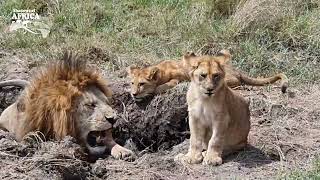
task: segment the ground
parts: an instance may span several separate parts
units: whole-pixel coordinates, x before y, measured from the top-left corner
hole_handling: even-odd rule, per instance
[[[162,96],[156,96],[146,108],[136,106],[126,91],[125,79],[112,77],[111,86],[114,91],[115,107],[120,114],[116,127],[115,135],[121,143],[135,151],[138,155],[138,159],[133,162],[129,162],[118,160],[108,157],[90,163],[84,153],[72,137],[66,137],[63,141],[57,142],[48,141],[44,142],[35,138],[22,142],[15,141],[11,134],[0,130],[0,175],[1,179],[109,179],[186,179],[213,179],[230,179],[234,178],[249,179],[270,179],[285,177],[287,172],[298,169],[309,170],[315,157],[319,155],[320,143],[320,126],[318,120],[320,116],[320,110],[319,106],[320,94],[319,85],[306,84],[298,86],[290,86],[287,94],[282,94],[279,87],[273,86],[262,88],[240,87],[237,91],[250,101],[251,119],[251,128],[249,136],[249,144],[247,148],[224,158],[224,163],[217,167],[201,165],[186,165],[175,161],[174,157],[179,153],[185,153],[188,148],[188,130],[186,124],[186,107],[184,94],[188,83],[179,84],[176,88]],[[0,75],[1,79],[19,78],[28,79],[31,62],[25,61],[17,56],[10,53],[3,54],[2,59],[4,70]],[[18,89],[10,88],[0,90],[1,110],[10,104],[19,93]],[[118,100],[125,104],[126,110],[120,107]],[[180,106],[172,110],[172,107],[180,101]],[[17,59],[19,63],[12,62],[11,59]],[[126,144],[124,140],[130,139]]]

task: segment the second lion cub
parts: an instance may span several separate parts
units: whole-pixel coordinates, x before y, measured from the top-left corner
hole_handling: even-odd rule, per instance
[[[222,163],[222,153],[228,153],[245,147],[247,143],[247,138],[250,127],[250,117],[248,104],[243,97],[240,96],[235,93],[226,85],[225,78],[225,71],[223,67],[227,60],[227,58],[207,56],[203,56],[199,57],[190,57],[186,60],[190,62],[190,73],[191,81],[187,95],[188,110],[189,114],[190,138],[190,146],[187,154],[183,155],[180,155],[181,160],[191,164],[204,162],[204,164],[219,165]],[[202,152],[204,148],[206,151]]]

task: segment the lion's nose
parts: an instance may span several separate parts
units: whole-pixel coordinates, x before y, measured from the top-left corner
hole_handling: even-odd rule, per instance
[[[136,92],[131,94],[134,96],[137,96],[139,94]]]
[[[116,119],[112,117],[105,117],[106,120],[113,125],[116,121]]]

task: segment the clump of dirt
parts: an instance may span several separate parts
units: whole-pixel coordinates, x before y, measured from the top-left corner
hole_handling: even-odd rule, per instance
[[[130,96],[130,93],[125,91],[127,88],[127,83],[123,81],[113,82],[112,89],[114,93],[113,99],[115,108],[119,113],[118,119],[114,127],[114,135],[121,144],[125,144],[124,140],[130,139],[139,150],[143,150],[147,149],[153,151],[157,151],[160,149],[167,149],[181,142],[188,137],[187,124],[187,107],[185,93],[187,88],[187,84],[182,83],[172,90],[160,96],[154,97],[151,101],[144,104],[138,104],[134,102]]]

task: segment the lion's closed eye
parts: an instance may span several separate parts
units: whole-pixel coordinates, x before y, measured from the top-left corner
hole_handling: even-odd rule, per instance
[[[93,109],[96,107],[96,103],[91,103],[93,102],[89,103],[87,103],[84,105],[88,108]]]

